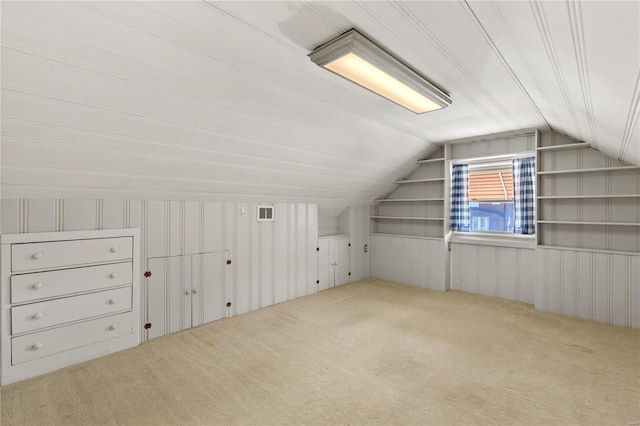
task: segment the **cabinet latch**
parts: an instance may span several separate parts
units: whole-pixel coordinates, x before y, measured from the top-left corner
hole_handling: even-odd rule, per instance
[[[152,327],[152,324],[149,322],[145,324],[144,327],[146,329],[148,329]]]
[[[232,305],[232,303],[231,302],[227,302],[226,305],[227,307],[231,307]]]
[[[147,278],[151,277],[152,273],[151,271],[146,271],[144,274],[145,277]]]
[[[232,264],[232,259],[231,261],[230,259],[226,261],[227,266],[228,265]]]

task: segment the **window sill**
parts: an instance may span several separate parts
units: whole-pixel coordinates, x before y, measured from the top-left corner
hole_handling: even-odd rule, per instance
[[[508,247],[535,250],[536,246],[535,236],[529,236],[511,235],[507,234],[503,235],[499,234],[479,233],[466,233],[452,232],[451,243],[485,245],[503,247]]]

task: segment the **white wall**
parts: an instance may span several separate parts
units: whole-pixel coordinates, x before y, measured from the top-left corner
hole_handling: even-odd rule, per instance
[[[317,205],[276,203],[274,222],[256,222],[256,203],[229,202],[109,200],[33,199],[2,199],[2,233],[14,233],[124,228],[141,228],[141,264],[146,265],[148,258],[198,253],[208,251],[223,251],[223,259],[233,260],[230,265],[225,265],[223,276],[227,299],[233,303],[224,316],[232,316],[316,292],[317,258],[316,250],[318,223]],[[142,312],[147,313],[146,280],[142,277]]]
[[[366,278],[370,276],[370,252],[371,246],[369,237],[370,217],[371,206],[349,206],[349,233],[351,246],[350,255],[350,261],[351,281],[355,281]],[[364,247],[366,244],[369,251],[365,253]]]
[[[452,243],[452,289],[491,296],[533,304],[535,291],[535,249],[527,249],[498,246]]]
[[[535,304],[537,309],[569,316],[627,327],[640,328],[640,254],[626,254],[595,252],[584,250],[538,248],[536,254],[536,283]]]
[[[318,235],[321,236],[334,235],[338,234],[338,220],[337,216],[331,216],[319,214],[318,219]]]
[[[444,291],[444,258],[443,241],[439,239],[432,239],[421,237],[398,236],[375,234],[370,236],[371,267],[370,268],[371,276],[430,289]]]

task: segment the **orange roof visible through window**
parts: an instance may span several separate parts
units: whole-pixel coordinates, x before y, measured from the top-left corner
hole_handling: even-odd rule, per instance
[[[511,170],[497,170],[495,171],[469,172],[469,201],[513,201],[513,179]]]

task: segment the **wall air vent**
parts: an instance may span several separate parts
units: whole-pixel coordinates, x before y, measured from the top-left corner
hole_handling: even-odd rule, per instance
[[[257,217],[257,221],[274,221],[274,206],[270,205],[258,205],[257,213],[258,213]]]

